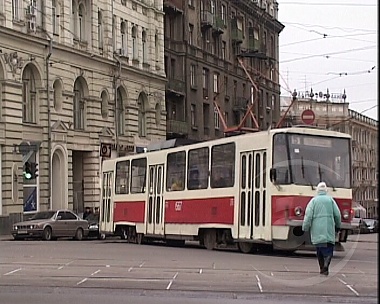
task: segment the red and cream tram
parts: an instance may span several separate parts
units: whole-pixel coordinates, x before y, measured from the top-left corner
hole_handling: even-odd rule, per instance
[[[305,208],[308,202],[316,193],[315,187],[319,181],[325,181],[329,189],[329,194],[333,196],[339,206],[342,217],[342,226],[338,242],[345,242],[351,226],[352,209],[351,172],[351,149],[350,136],[342,133],[314,128],[292,127],[240,135],[199,143],[154,151],[106,160],[102,163],[102,194],[100,208],[100,232],[109,235],[118,235],[132,242],[140,243],[144,240],[150,241],[159,240],[178,245],[184,244],[186,240],[197,240],[208,249],[213,249],[219,244],[231,244],[236,243],[242,252],[249,252],[256,247],[268,245],[279,249],[292,250],[307,248],[310,244],[310,236],[301,230]]]

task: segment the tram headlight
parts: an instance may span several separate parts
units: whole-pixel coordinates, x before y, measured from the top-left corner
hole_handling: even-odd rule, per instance
[[[301,208],[303,207],[298,206],[296,207],[295,207],[294,211],[295,215],[299,217],[302,216],[303,209]]]
[[[342,215],[343,219],[347,219],[345,220],[349,219],[350,215],[350,214],[349,210],[345,209],[344,211],[343,209]]]

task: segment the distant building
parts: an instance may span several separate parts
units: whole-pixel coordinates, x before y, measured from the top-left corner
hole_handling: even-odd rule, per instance
[[[368,217],[374,218],[378,217],[378,144],[378,121],[350,109],[345,94],[323,94],[321,93],[314,95],[308,92],[299,92],[284,120],[283,126],[289,126],[303,124],[302,117],[303,111],[310,109],[314,112],[315,116],[314,122],[310,125],[316,126],[350,134],[352,137],[352,175],[353,200],[359,203],[366,209]],[[281,111],[283,115],[291,103],[293,97],[281,97]]]

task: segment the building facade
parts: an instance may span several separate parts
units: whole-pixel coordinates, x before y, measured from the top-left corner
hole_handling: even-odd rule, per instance
[[[280,92],[278,66],[279,50],[279,34],[284,27],[277,19],[278,5],[276,1],[268,0],[249,1],[245,0],[230,1],[224,0],[164,0],[165,20],[165,69],[168,81],[166,89],[167,131],[167,138],[180,137],[197,140],[205,140],[224,136],[223,120],[228,127],[239,125],[248,107],[258,97],[253,110],[260,129],[265,129],[277,122],[280,114],[279,101]],[[237,59],[242,58],[244,65],[258,88],[258,93]],[[246,127],[254,127],[253,121],[248,119]]]
[[[166,121],[165,92],[163,6],[162,0],[82,1],[35,0],[31,1],[5,0],[0,2],[0,134],[1,182],[0,215],[4,217],[47,209],[68,208],[80,213],[85,206],[95,207],[99,204],[101,184],[100,174],[102,159],[135,152],[153,141],[158,141],[166,137]],[[31,166],[38,167],[38,178],[23,174]]]
[[[366,209],[367,217],[374,218],[378,218],[379,211],[378,200],[378,121],[370,118],[349,108],[349,103],[345,101],[347,97],[345,93],[330,94],[327,90],[327,94],[319,93],[315,95],[311,92],[299,92],[284,120],[283,126],[289,126],[303,124],[302,117],[302,113],[306,110],[313,110],[315,117],[311,125],[350,134],[352,138],[352,188],[353,200],[361,205]],[[283,116],[291,103],[291,97],[287,98],[283,97],[281,103]]]

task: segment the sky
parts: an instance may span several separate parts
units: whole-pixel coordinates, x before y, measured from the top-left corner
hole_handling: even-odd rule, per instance
[[[283,0],[277,0],[279,4],[278,19],[285,27],[280,34],[279,52],[280,62],[279,66],[281,90],[281,96],[290,96],[295,88],[297,92],[308,91],[312,88],[314,93],[326,93],[328,88],[330,94],[335,93],[341,94],[345,91],[349,108],[369,117],[378,120],[378,86],[377,81],[379,68],[378,63],[378,0]]]

